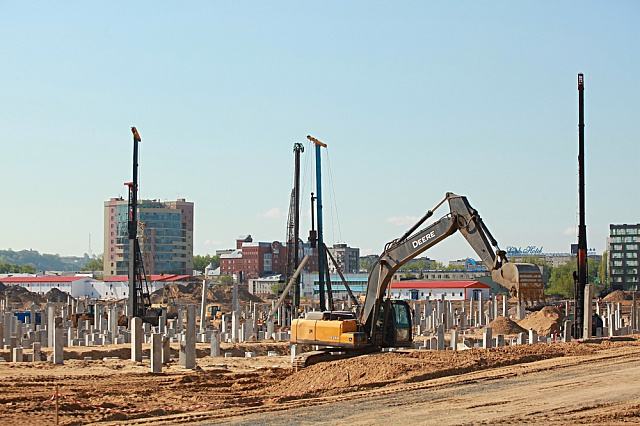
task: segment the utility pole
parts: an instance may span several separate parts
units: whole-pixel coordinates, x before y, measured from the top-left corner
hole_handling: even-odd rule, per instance
[[[578,77],[579,113],[578,134],[579,132],[579,150],[578,159],[579,183],[578,187],[579,195],[579,216],[578,239],[577,266],[575,293],[575,299],[574,338],[582,338],[584,315],[584,299],[585,287],[587,283],[587,244],[585,214],[585,168],[584,145],[584,77],[581,72]]]
[[[319,292],[320,310],[323,311],[327,310],[325,295],[325,284],[326,262],[323,237],[322,204],[321,166],[321,147],[327,148],[327,145],[319,140],[309,135],[307,139],[315,144],[316,170],[316,209],[317,231],[318,271],[319,269]]]

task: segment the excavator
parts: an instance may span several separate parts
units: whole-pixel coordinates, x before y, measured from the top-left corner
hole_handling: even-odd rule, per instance
[[[523,302],[534,303],[544,301],[544,285],[539,268],[534,264],[509,262],[505,252],[499,249],[498,244],[475,209],[471,207],[466,197],[449,192],[440,202],[399,238],[387,243],[384,250],[370,270],[364,303],[357,313],[345,311],[308,312],[304,318],[292,320],[290,344],[315,345],[317,350],[303,353],[293,358],[293,366],[297,369],[319,362],[370,353],[386,348],[412,347],[412,326],[411,309],[406,301],[392,299],[386,294],[394,274],[407,262],[459,231],[491,272],[492,280],[508,290],[511,296],[517,298],[520,307]],[[446,202],[449,207],[449,213],[423,229],[417,230]]]

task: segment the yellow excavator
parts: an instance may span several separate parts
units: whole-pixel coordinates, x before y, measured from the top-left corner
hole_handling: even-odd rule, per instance
[[[493,281],[507,289],[512,297],[516,297],[520,303],[527,302],[536,303],[544,300],[544,285],[539,268],[534,264],[509,262],[504,251],[499,249],[498,244],[489,231],[476,210],[471,207],[466,197],[447,192],[444,199],[426,214],[401,237],[388,243],[370,271],[364,304],[357,313],[344,311],[308,312],[305,317],[292,321],[290,343],[318,346],[318,350],[302,353],[293,359],[294,368],[302,368],[319,362],[373,352],[385,348],[411,347],[412,343],[412,325],[411,310],[407,302],[385,297],[392,278],[401,266],[458,231],[461,233],[490,271]],[[444,203],[449,205],[449,213],[423,229],[418,230]]]

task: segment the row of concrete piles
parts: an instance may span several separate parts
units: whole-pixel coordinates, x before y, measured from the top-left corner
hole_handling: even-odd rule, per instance
[[[414,332],[419,336],[425,336],[424,341],[415,343],[418,349],[443,350],[450,348],[454,350],[476,347],[488,348],[509,345],[547,343],[557,341],[571,341],[572,321],[564,321],[557,335],[538,336],[535,330],[530,329],[527,333],[519,333],[516,337],[508,338],[503,335],[492,336],[492,329],[486,326],[498,316],[509,317],[509,304],[506,296],[492,296],[485,303],[480,299],[457,304],[443,299],[411,302],[410,304],[414,312]],[[637,333],[640,328],[640,308],[634,298],[628,318],[623,317],[621,303],[601,302],[593,299],[593,286],[588,284],[585,290],[585,327],[582,338],[619,336]],[[465,335],[483,327],[482,342],[475,342]],[[516,304],[515,314],[511,319],[518,320],[524,318],[525,306]],[[591,315],[594,312],[603,319],[603,327],[592,327]],[[571,312],[571,303],[566,301],[565,312]],[[449,335],[447,345],[445,335]]]
[[[69,298],[67,302],[47,304],[43,309],[33,304],[30,308],[28,316],[23,314],[19,320],[17,314],[23,311],[11,309],[4,300],[0,300],[0,343],[5,350],[9,350],[11,356],[9,362],[42,361],[41,348],[53,348],[49,361],[59,364],[63,362],[64,348],[78,346],[93,347],[114,344],[132,344],[131,359],[138,362],[142,360],[142,343],[150,343],[153,353],[151,360],[161,359],[163,363],[169,362],[170,343],[180,343],[179,364],[186,368],[195,368],[195,342],[211,343],[212,355],[220,356],[220,341],[239,343],[249,341],[272,339],[278,341],[287,341],[291,333],[281,330],[291,326],[291,316],[287,307],[282,306],[269,317],[268,312],[274,310],[272,305],[250,303],[242,308],[235,302],[236,309],[230,314],[223,315],[220,327],[214,329],[206,319],[200,322],[200,329],[196,332],[196,305],[178,306],[178,318],[168,319],[165,311],[159,318],[158,325],[154,327],[138,318],[132,319],[128,326],[120,326],[117,321],[128,313],[126,305],[91,302],[94,307],[93,318],[72,320],[72,316],[88,312],[88,301]],[[36,324],[36,317],[40,318],[40,324]],[[158,356],[158,348],[164,352]]]
[[[486,326],[498,316],[509,317],[509,304],[506,296],[492,296],[483,301],[480,293],[477,300],[455,302],[448,300],[443,296],[439,299],[432,300],[428,298],[423,301],[417,301],[409,302],[413,312],[415,331],[417,335],[426,335],[437,332],[441,325],[444,330],[456,329],[461,332],[470,329]],[[516,319],[524,319],[525,306],[516,304]]]
[[[132,319],[128,327],[118,325],[118,318],[126,314],[126,305],[95,303],[93,322],[80,319],[75,326],[69,317],[80,312],[86,312],[85,302],[71,299],[66,303],[50,303],[41,311],[33,304],[30,309],[30,319],[40,315],[43,323],[37,325],[26,317],[24,323],[18,320],[13,310],[7,308],[5,301],[0,301],[0,343],[11,352],[11,362],[41,361],[40,349],[44,347],[52,349],[49,361],[59,364],[63,363],[63,348],[75,346],[98,346],[112,344],[131,344],[131,359],[136,362],[142,362],[142,343],[150,344],[151,371],[160,372],[163,364],[170,362],[170,343],[179,343],[178,365],[188,369],[196,368],[195,342],[210,343],[210,356],[221,356],[220,342],[237,343],[268,340],[288,341],[292,314],[285,305],[277,308],[273,305],[248,303],[243,307],[235,302],[233,312],[222,316],[219,326],[214,328],[205,317],[196,331],[196,305],[179,306],[177,319],[168,319],[165,311],[160,317],[157,326],[152,326],[138,318]],[[414,315],[415,334],[425,336],[424,342],[416,344],[420,349],[443,350],[447,347],[455,349],[477,346],[490,347],[517,344],[546,342],[560,339],[570,341],[571,323],[566,321],[560,336],[537,336],[534,329],[508,340],[502,335],[493,336],[487,324],[498,316],[509,316],[509,305],[505,296],[493,296],[486,301],[478,300],[456,303],[442,299],[410,302]],[[595,335],[613,336],[628,334],[639,329],[640,317],[635,301],[629,318],[623,318],[620,303],[589,303],[584,311],[598,313],[604,320],[604,330],[596,330]],[[466,335],[484,326],[482,343],[474,343]],[[525,309],[516,307],[515,319],[521,318]],[[445,345],[445,335],[449,335],[449,343]],[[591,293],[586,300],[593,300]],[[585,291],[592,291],[589,285]],[[232,356],[229,352],[223,356]],[[244,356],[253,356],[250,352]]]

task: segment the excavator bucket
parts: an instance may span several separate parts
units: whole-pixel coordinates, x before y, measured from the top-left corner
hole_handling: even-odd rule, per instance
[[[508,262],[503,264],[501,268],[492,271],[492,278],[495,282],[508,289],[512,297],[516,297],[519,301],[535,303],[545,301],[543,280],[539,267],[533,264],[523,263],[514,263]]]

